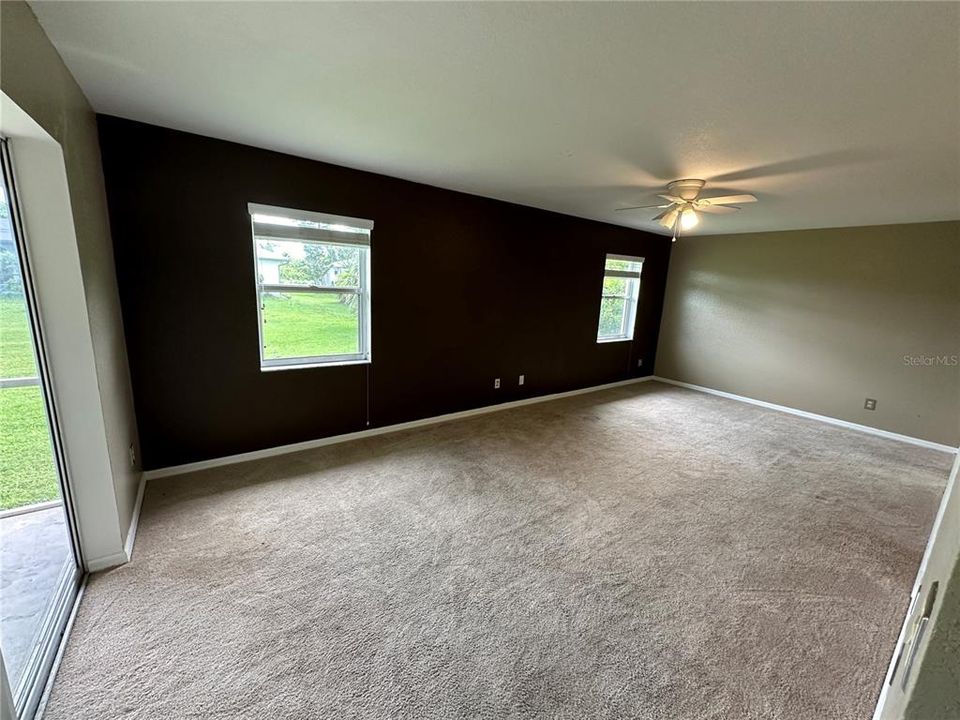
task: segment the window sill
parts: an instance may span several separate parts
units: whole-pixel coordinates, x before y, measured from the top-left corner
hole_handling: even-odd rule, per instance
[[[634,339],[631,337],[613,337],[609,338],[597,338],[597,344],[603,344],[621,342],[629,342]]]
[[[357,360],[351,360],[324,362],[278,365],[260,366],[261,372],[271,372],[318,368],[347,366],[354,365],[366,365],[372,362],[370,359],[361,359]]]

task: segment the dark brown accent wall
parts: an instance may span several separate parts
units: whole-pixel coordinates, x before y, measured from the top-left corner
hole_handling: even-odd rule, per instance
[[[145,470],[366,429],[471,408],[626,379],[652,372],[671,243],[669,238],[101,115],[99,129],[116,261]],[[372,219],[372,364],[264,372],[259,367],[257,318],[248,201]],[[604,255],[609,252],[645,257],[635,341],[626,343],[596,344]],[[502,388],[494,390],[494,377],[502,378]]]

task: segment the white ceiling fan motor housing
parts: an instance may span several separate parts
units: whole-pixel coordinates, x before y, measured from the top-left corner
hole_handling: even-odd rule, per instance
[[[701,179],[684,179],[670,182],[667,187],[670,194],[689,202],[695,200],[705,185],[705,181]]]

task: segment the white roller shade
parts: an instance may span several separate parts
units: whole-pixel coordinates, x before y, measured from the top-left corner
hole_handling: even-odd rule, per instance
[[[368,246],[370,242],[370,233],[374,224],[371,220],[306,211],[249,203],[248,209],[252,219],[254,236],[267,240],[284,240],[300,242],[316,242]],[[291,221],[286,225],[283,220]]]

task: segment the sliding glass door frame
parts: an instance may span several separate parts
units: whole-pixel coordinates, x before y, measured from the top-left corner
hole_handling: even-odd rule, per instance
[[[84,576],[83,564],[65,453],[49,361],[45,349],[43,324],[31,269],[31,254],[24,229],[17,189],[15,166],[8,139],[0,136],[0,163],[16,247],[38,374],[38,383],[43,397],[51,443],[73,561],[73,571],[64,571],[42,623],[41,630],[27,660],[20,678],[10,687],[18,718],[32,718],[40,702],[64,632],[76,602]]]

